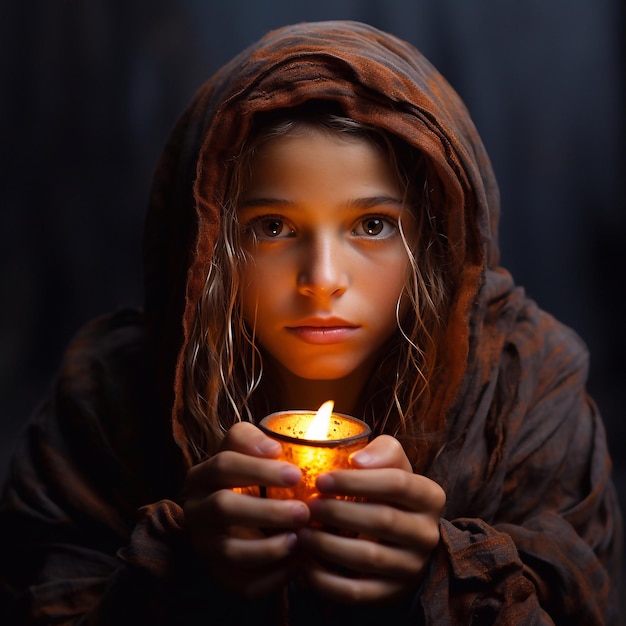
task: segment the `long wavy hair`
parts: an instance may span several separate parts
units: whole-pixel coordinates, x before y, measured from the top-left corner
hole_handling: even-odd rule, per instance
[[[215,452],[227,429],[238,420],[254,421],[268,412],[269,406],[260,386],[264,374],[261,348],[255,340],[255,331],[244,322],[240,305],[241,270],[246,261],[240,239],[241,229],[237,219],[237,200],[250,181],[255,156],[263,145],[275,138],[302,133],[321,132],[331,136],[369,141],[388,159],[404,191],[404,203],[410,208],[417,225],[417,244],[412,248],[399,227],[410,263],[403,291],[396,308],[398,327],[366,387],[369,397],[363,417],[370,424],[375,435],[386,432],[400,438],[412,461],[423,456],[438,433],[426,433],[419,416],[429,408],[429,384],[436,372],[438,352],[443,344],[443,327],[449,300],[446,277],[447,241],[444,227],[431,211],[428,165],[420,151],[382,129],[357,122],[325,104],[315,102],[293,109],[275,111],[257,116],[250,134],[237,155],[229,164],[228,190],[222,208],[221,235],[216,243],[212,262],[198,306],[196,319],[185,357],[185,397],[188,416],[187,431],[197,459]]]

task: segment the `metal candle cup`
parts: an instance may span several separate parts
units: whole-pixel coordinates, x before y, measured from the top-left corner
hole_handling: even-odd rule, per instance
[[[315,483],[318,476],[329,471],[349,468],[349,455],[366,446],[371,432],[370,427],[364,422],[351,416],[332,412],[327,440],[314,440],[305,438],[305,434],[316,415],[315,411],[302,411],[283,411],[268,415],[260,422],[259,426],[263,432],[282,444],[282,452],[279,459],[297,465],[302,472],[302,479],[293,487],[268,487],[266,491],[268,497],[278,499],[297,499],[305,501],[319,496]]]

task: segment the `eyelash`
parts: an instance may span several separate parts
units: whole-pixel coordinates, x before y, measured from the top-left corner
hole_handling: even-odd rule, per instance
[[[395,235],[399,229],[399,223],[396,215],[382,211],[366,215],[360,216],[351,229],[351,234],[364,239],[375,240],[380,240],[389,238]],[[274,241],[294,237],[296,230],[284,216],[268,214],[255,217],[242,225],[244,233],[253,235],[257,240],[268,241]],[[360,234],[356,232],[358,228],[363,226],[367,221],[381,220],[385,224],[393,229],[394,232],[381,236],[377,234],[372,235]],[[257,232],[255,228],[271,222],[272,221],[280,222],[283,229],[287,228],[290,232],[286,235],[278,235],[274,237]]]
[[[263,215],[253,218],[242,226],[245,233],[253,235],[258,240],[276,240],[293,236],[295,230],[283,216],[269,214],[271,215]],[[259,233],[255,232],[255,226],[261,226],[265,223],[268,223],[274,220],[282,223],[283,227],[290,228],[290,234],[286,237],[284,235],[275,237],[259,235]]]
[[[399,229],[399,224],[396,216],[385,212],[378,212],[376,213],[362,216],[360,216],[352,230],[353,234],[357,227],[363,226],[367,221],[380,220],[392,228],[394,232],[380,237],[373,235],[370,236],[366,235],[356,235],[366,239],[370,239],[374,240],[379,239],[386,239],[395,235]]]

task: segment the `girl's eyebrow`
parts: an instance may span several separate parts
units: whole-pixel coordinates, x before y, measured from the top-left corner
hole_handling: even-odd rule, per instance
[[[294,205],[290,200],[266,197],[252,197],[252,198],[241,200],[237,203],[237,208],[240,209],[252,208],[268,206],[277,206],[288,207]]]
[[[377,206],[394,205],[401,207],[403,203],[401,199],[397,197],[388,195],[378,195],[369,197],[357,198],[352,200],[347,203],[348,206],[361,209],[369,209]]]
[[[375,196],[350,199],[346,204],[346,208],[367,209],[378,206],[393,205],[401,207],[404,204],[400,198],[389,195],[377,195]],[[238,209],[256,208],[273,206],[285,208],[295,207],[296,205],[292,201],[285,199],[266,197],[252,197],[252,198],[241,200],[238,204]]]

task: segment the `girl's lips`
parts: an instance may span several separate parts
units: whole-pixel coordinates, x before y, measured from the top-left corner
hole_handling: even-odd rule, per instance
[[[351,334],[359,329],[355,326],[330,326],[308,325],[300,325],[302,326],[287,327],[288,331],[307,343],[319,345],[326,345],[340,343],[345,341],[349,338]]]

